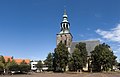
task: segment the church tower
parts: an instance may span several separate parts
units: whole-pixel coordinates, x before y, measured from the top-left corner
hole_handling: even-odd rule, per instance
[[[68,51],[71,46],[72,42],[72,38],[73,38],[71,33],[70,32],[70,23],[68,21],[68,17],[66,11],[67,10],[64,10],[63,19],[61,23],[61,27],[59,28],[61,28],[59,33],[57,35],[57,45],[61,42],[65,44],[66,46],[67,48],[68,46]]]

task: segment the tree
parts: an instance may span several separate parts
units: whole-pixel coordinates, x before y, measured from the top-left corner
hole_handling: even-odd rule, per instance
[[[65,43],[64,45],[61,41],[57,46],[57,48],[55,48],[53,56],[53,63],[54,71],[58,71],[62,72],[66,71],[66,67],[68,64],[69,54],[68,49],[65,45]]]
[[[4,65],[1,61],[0,63],[0,74],[3,73],[4,69]]]
[[[3,56],[0,56],[0,63],[1,61],[4,65],[5,64],[5,60]]]
[[[120,63],[117,64],[119,65],[117,65],[119,70],[120,70]]]
[[[45,61],[44,61],[46,66],[48,66],[48,71],[52,71],[53,69],[53,54],[51,53],[49,53]]]
[[[40,59],[36,65],[37,69],[41,71],[43,66],[43,64],[41,60]]]
[[[101,70],[106,71],[107,71],[111,68],[112,70],[113,64],[114,66],[116,62],[116,58],[117,58],[114,54],[109,45],[108,45],[104,43],[102,44],[101,44],[95,47],[95,49],[91,52],[91,56],[93,69],[95,71],[103,71]]]
[[[19,71],[19,67],[17,63],[13,60],[12,61],[12,62],[7,63],[6,67],[7,67],[9,71]]]
[[[73,53],[72,52],[72,57],[70,58],[70,62],[68,62],[72,65],[68,67],[70,68],[69,69],[74,70],[72,71],[77,71],[78,69],[82,69],[82,62],[83,64],[82,59],[80,56],[80,53],[78,49],[75,49]],[[72,68],[73,68],[74,69],[72,69]]]
[[[9,70],[9,66],[11,62],[9,57],[7,61],[4,65],[5,65],[5,73],[8,74]]]
[[[20,72],[23,73],[28,73],[30,70],[30,65],[28,64],[23,60],[20,64],[19,67]]]
[[[79,71],[77,70],[82,71],[83,67],[86,66],[87,60],[87,56],[88,54],[86,48],[86,44],[81,42],[78,44],[76,44],[74,51],[71,56],[70,58],[69,65],[69,69],[75,71]]]
[[[1,55],[0,58],[0,72],[3,73],[4,73],[4,71],[6,64],[4,57]]]

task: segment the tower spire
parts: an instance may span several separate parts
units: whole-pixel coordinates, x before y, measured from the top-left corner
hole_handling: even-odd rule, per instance
[[[67,15],[66,9],[64,9],[64,15]]]
[[[67,14],[66,9],[64,9],[63,20],[62,22],[68,22],[68,19],[67,16],[68,18]]]
[[[65,33],[70,33],[70,32],[69,28],[70,24],[68,21],[68,18],[67,13],[65,8],[64,10],[63,19],[61,23],[61,29],[60,34]]]
[[[61,23],[61,27],[59,28],[61,28],[59,33],[57,35],[57,45],[61,42],[65,44],[67,48],[68,47],[69,48],[71,46],[72,42],[72,34],[70,32],[70,23],[69,23],[67,14],[66,9],[64,9],[63,14],[63,18]],[[69,49],[68,49],[69,51],[71,50]]]

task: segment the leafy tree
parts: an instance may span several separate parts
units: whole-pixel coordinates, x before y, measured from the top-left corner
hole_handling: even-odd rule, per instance
[[[1,61],[4,65],[5,64],[5,60],[3,56],[0,56],[0,63]]]
[[[1,74],[4,70],[4,65],[1,61],[0,63],[0,72]]]
[[[77,70],[74,65],[74,61],[72,56],[70,54],[68,65],[69,71],[73,71]]]
[[[0,59],[0,72],[3,73],[6,65],[6,63],[4,58],[1,54]]]
[[[103,71],[101,70],[106,71],[108,71],[110,67],[112,70],[113,64],[114,66],[116,62],[116,58],[117,58],[114,54],[109,45],[108,45],[104,43],[102,44],[101,44],[95,47],[95,49],[91,52],[91,56],[93,69],[95,71]]]
[[[76,44],[74,51],[71,56],[70,58],[69,65],[69,69],[75,71],[79,71],[77,70],[82,71],[83,67],[86,66],[87,60],[87,56],[88,54],[86,48],[86,44],[81,42],[78,44]]]
[[[12,63],[14,63],[14,61],[11,62],[9,57],[7,61],[6,62],[3,56],[0,56],[0,63],[2,63],[3,69],[6,71],[3,73],[9,73],[7,72],[11,70],[9,69],[14,69],[12,67]],[[17,67],[17,66],[18,65],[14,66]],[[14,68],[17,69],[19,68]],[[13,59],[13,58],[12,57],[12,59]]]
[[[117,65],[119,70],[120,70],[120,63],[117,64],[119,65]]]
[[[43,64],[41,60],[40,59],[36,65],[37,69],[42,70]]]
[[[73,53],[72,54],[72,58],[71,56],[70,60],[69,64],[70,62],[69,66],[70,64],[69,68],[70,70],[77,71],[78,69],[82,69],[82,58],[80,56],[80,51],[79,53],[78,49],[75,49]]]
[[[59,71],[63,72],[66,71],[66,67],[68,64],[69,54],[68,49],[65,45],[65,43],[64,45],[61,41],[57,46],[57,48],[55,48],[53,56],[53,63],[54,71]]]
[[[53,54],[51,53],[49,53],[45,61],[44,62],[47,67],[48,65],[48,71],[54,70],[53,69]]]
[[[10,58],[9,57],[6,63],[9,63],[10,62]]]
[[[19,68],[20,72],[22,73],[26,73],[30,71],[30,65],[25,62],[25,60],[24,60],[20,63]]]
[[[13,60],[12,61],[12,62],[7,63],[6,67],[7,67],[9,71],[19,71],[19,67],[17,63]]]

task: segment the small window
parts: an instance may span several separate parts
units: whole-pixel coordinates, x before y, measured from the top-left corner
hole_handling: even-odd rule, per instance
[[[36,66],[33,66],[33,68],[36,68]]]
[[[68,29],[68,24],[66,24],[66,29]]]
[[[67,45],[67,41],[66,40],[64,41],[65,45]]]
[[[63,25],[63,26],[65,30],[65,22]]]
[[[59,42],[62,43],[62,41]]]

